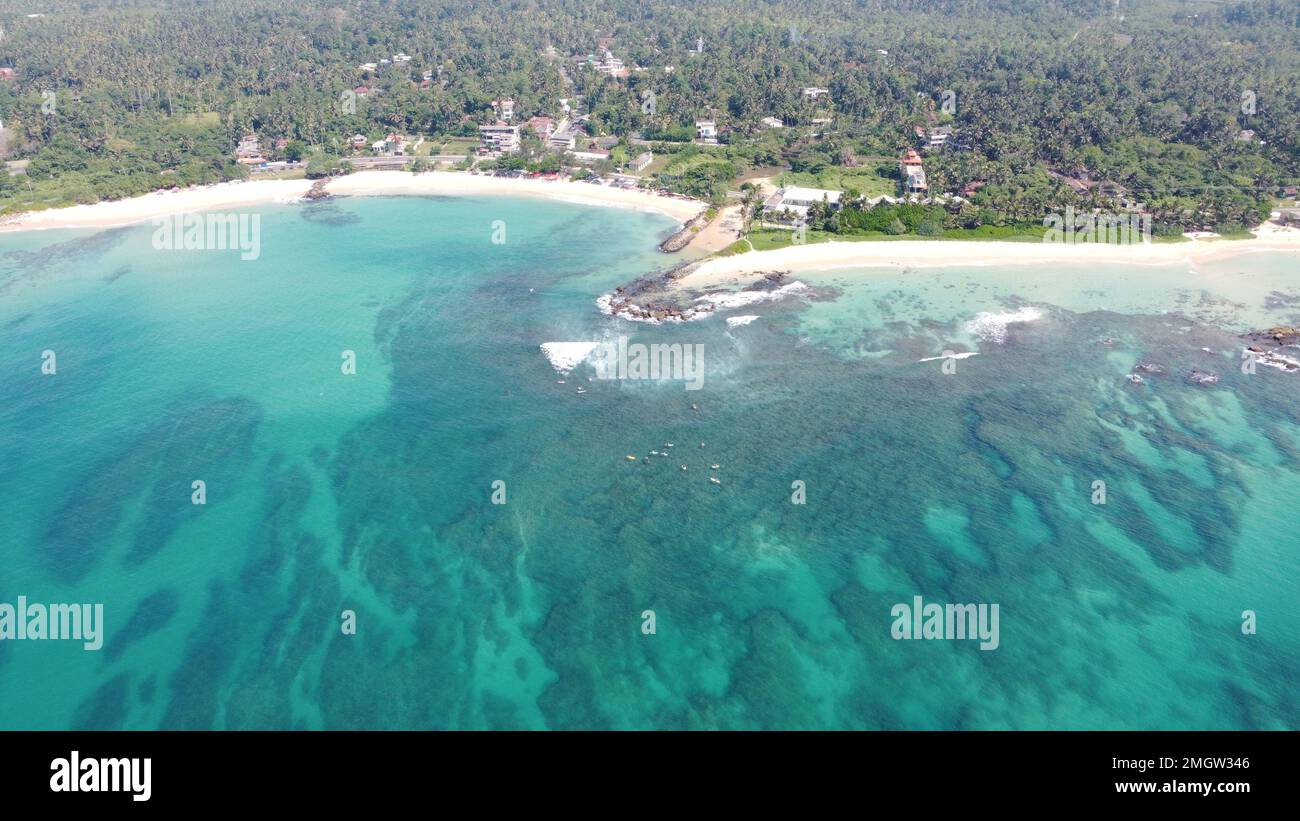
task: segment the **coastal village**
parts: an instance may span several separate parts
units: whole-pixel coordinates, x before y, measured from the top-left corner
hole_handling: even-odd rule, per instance
[[[394,131],[333,135],[338,162],[325,170],[328,175],[364,170],[441,171],[547,180],[564,179],[617,188],[646,190],[666,197],[699,199],[711,206],[708,219],[674,242],[685,245],[712,222],[710,252],[741,242],[736,251],[759,247],[745,238],[755,232],[763,233],[762,247],[797,241],[801,231],[822,229],[843,208],[867,209],[901,204],[940,208],[953,213],[971,205],[986,181],[945,177],[943,188],[933,188],[927,169],[928,160],[942,153],[967,150],[960,131],[930,100],[908,131],[911,139],[893,156],[845,156],[836,167],[816,173],[794,171],[790,162],[746,170],[715,182],[712,191],[681,183],[691,169],[725,162],[730,147],[756,141],[773,146],[778,160],[820,143],[840,141],[832,87],[811,84],[801,89],[805,115],[799,119],[763,112],[745,119],[729,118],[720,107],[699,112],[688,127],[667,123],[657,132],[605,133],[596,125],[581,95],[525,104],[505,95],[492,99],[479,116],[464,114],[456,135],[417,134]],[[675,65],[641,66],[620,59],[614,37],[598,36],[591,52],[563,57],[551,47],[546,54],[571,87],[575,74],[588,73],[616,90],[639,76],[672,74]],[[358,83],[345,95],[348,104],[361,107],[376,100],[381,79],[391,72],[402,72],[417,93],[448,82],[444,65],[418,69],[417,58],[400,51],[357,64]],[[234,157],[253,177],[314,176],[304,150],[291,151],[287,139],[246,133],[234,150]],[[1095,211],[1109,205],[1140,213],[1144,205],[1118,184],[1052,169],[1048,173],[1075,192],[1098,200]],[[708,46],[701,37],[692,52],[704,54]],[[837,177],[839,186],[816,183]],[[877,57],[887,59],[889,50],[879,49]]]
[[[832,166],[801,167],[799,155],[853,139],[839,128],[832,84],[803,86],[801,116],[758,111],[745,118],[730,117],[723,106],[701,110],[687,125],[665,119],[659,128],[608,134],[598,125],[581,94],[526,103],[504,95],[492,98],[479,115],[463,114],[456,134],[422,134],[393,131],[334,135],[339,164],[327,170],[332,174],[359,170],[446,171],[550,181],[563,179],[628,190],[644,190],[665,197],[698,199],[710,206],[707,217],[667,245],[693,245],[707,252],[743,252],[805,241],[809,232],[820,237],[854,224],[860,234],[914,234],[920,237],[959,236],[988,219],[979,198],[988,181],[976,175],[953,177],[954,157],[971,149],[954,117],[934,99],[918,94],[916,122],[905,124],[908,137],[893,154],[858,155],[844,148]],[[615,37],[597,36],[592,51],[563,57],[552,47],[545,54],[571,87],[578,76],[608,91],[633,94],[629,84],[638,77],[672,75],[676,65],[642,66],[621,59]],[[1080,199],[1076,213],[1113,221],[1151,217],[1143,199],[1115,181],[1097,178],[1081,168],[1043,168],[1048,181]],[[446,66],[414,70],[419,60],[401,51],[360,63],[349,103],[360,106],[375,101],[380,79],[392,71],[404,73],[417,93],[448,82]],[[269,140],[250,132],[240,140],[234,156],[254,176],[312,173],[302,152],[289,153],[283,136]],[[1280,224],[1300,224],[1300,208],[1293,186],[1278,189],[1281,204],[1272,217]],[[758,143],[777,160],[758,167],[735,164],[733,149]],[[868,214],[880,208],[889,221],[838,217],[841,210]],[[708,47],[701,37],[692,52],[703,55]],[[936,161],[943,171],[936,178],[928,167]],[[889,49],[877,49],[876,58],[889,59]]]
[[[431,95],[450,86],[457,68],[434,55],[395,50],[358,61],[337,105],[364,129],[326,132],[311,140],[294,139],[268,123],[240,131],[229,157],[241,176],[252,179],[324,178],[357,171],[451,172],[553,181],[560,179],[702,202],[709,216],[669,243],[668,251],[691,244],[706,251],[739,253],[833,238],[911,235],[918,237],[1023,239],[1041,231],[1042,209],[1007,215],[1007,185],[964,157],[973,147],[945,93],[919,93],[907,118],[885,124],[898,137],[883,151],[878,137],[868,147],[858,124],[862,112],[843,112],[843,77],[872,60],[888,63],[899,55],[886,48],[826,70],[817,82],[796,87],[794,108],[733,111],[723,99],[693,110],[660,111],[654,82],[675,76],[680,64],[643,65],[622,56],[618,37],[596,30],[589,50],[565,55],[550,45],[540,55],[559,76],[566,96],[513,96],[499,92],[467,105],[451,128],[426,134],[397,128],[377,129],[369,111],[397,94]],[[1040,197],[1042,206],[1067,197],[1079,218],[1150,220],[1151,210],[1140,193],[1077,164],[1037,169],[1054,194]],[[1300,206],[1295,185],[1281,185],[1272,219],[1279,225],[1300,225]],[[643,116],[634,129],[611,125],[607,111],[610,97],[638,100]],[[699,36],[685,60],[708,60],[709,44]],[[1235,139],[1242,145],[1262,144],[1251,129],[1241,129]],[[16,67],[0,67],[0,84],[21,79]],[[23,175],[29,159],[6,162],[10,176]],[[1213,236],[1216,225],[1194,225],[1193,235]]]

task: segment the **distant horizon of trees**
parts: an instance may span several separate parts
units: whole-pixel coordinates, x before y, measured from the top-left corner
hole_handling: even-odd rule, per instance
[[[233,145],[246,132],[287,140],[301,159],[346,157],[350,135],[401,131],[450,136],[475,134],[476,124],[493,118],[492,99],[514,98],[516,123],[536,114],[557,115],[561,97],[582,103],[594,134],[641,135],[667,144],[691,139],[696,118],[714,119],[726,130],[715,157],[660,176],[663,185],[715,200],[735,177],[759,166],[850,166],[856,157],[894,156],[914,143],[913,128],[946,121],[956,128],[961,146],[925,155],[932,190],[953,190],[980,180],[977,207],[1005,222],[1035,219],[1047,210],[1098,199],[1077,194],[1050,172],[1120,183],[1165,225],[1253,225],[1265,216],[1277,188],[1300,178],[1300,4],[1278,0],[1190,6],[1176,0],[1116,4],[1108,0],[862,0],[613,0],[597,5],[571,0],[431,0],[417,4],[356,0],[344,6],[322,0],[210,0],[160,7],[156,0],[92,0],[38,4],[23,0],[1,16],[0,66],[14,69],[14,77],[0,80],[0,112],[13,158],[30,159],[27,179],[0,174],[0,209],[113,199],[163,187],[241,178],[248,171],[233,160]],[[606,45],[634,71],[617,81],[576,60]],[[412,57],[373,73],[357,68],[401,52]],[[827,87],[831,94],[816,101],[801,92],[807,86]],[[788,124],[776,134],[759,123],[772,115]],[[363,83],[371,90],[363,98],[347,96]]]

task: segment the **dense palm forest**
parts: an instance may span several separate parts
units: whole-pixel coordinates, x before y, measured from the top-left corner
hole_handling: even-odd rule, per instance
[[[656,182],[717,199],[750,169],[778,167],[802,171],[881,165],[915,143],[915,128],[952,124],[954,144],[925,156],[932,191],[954,191],[975,182],[973,222],[1030,221],[1070,203],[1104,205],[1105,187],[1079,193],[1066,178],[1111,181],[1143,203],[1166,229],[1257,224],[1266,214],[1279,187],[1300,180],[1300,3],[1284,0],[648,0],[218,0],[187,2],[152,0],[9,0],[0,23],[0,117],[0,150],[8,160],[29,160],[25,174],[0,175],[4,210],[126,196],[161,187],[244,176],[231,152],[248,131],[323,162],[343,154],[349,136],[401,132],[469,136],[492,117],[492,99],[513,97],[516,121],[538,114],[557,115],[560,98],[571,99],[591,115],[591,133],[662,138],[661,152],[679,151],[698,117],[717,120],[724,145]],[[575,59],[608,47],[632,69],[626,77],[610,77]],[[367,71],[358,67],[400,53],[412,59]],[[348,92],[360,84],[371,90],[351,106]],[[765,117],[780,118],[787,128],[765,130]],[[810,85],[830,90],[817,99],[802,92]]]

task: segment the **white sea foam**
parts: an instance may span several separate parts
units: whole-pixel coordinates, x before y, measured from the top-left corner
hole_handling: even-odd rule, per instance
[[[641,307],[629,302],[617,311],[613,305],[614,294],[605,294],[597,298],[596,303],[601,313],[610,316],[616,316],[634,322],[639,322],[654,325],[659,325],[665,322],[681,322],[694,321],[706,318],[712,312],[704,311],[694,313],[689,316],[666,316],[663,320],[648,316],[637,315],[634,311],[639,311]]]
[[[557,373],[567,374],[584,361],[587,357],[600,343],[596,342],[548,342],[540,345],[541,350]]]
[[[701,320],[710,316],[717,310],[733,309],[763,302],[778,300],[786,296],[799,293],[809,289],[806,284],[796,281],[776,289],[767,291],[749,290],[708,294],[696,298],[695,302],[704,304],[699,308],[684,310],[681,315],[670,315],[660,319],[638,315],[634,312],[641,310],[640,306],[630,303],[617,310],[614,305],[615,294],[608,293],[596,298],[596,305],[602,314],[622,317],[627,320],[657,325],[666,322],[685,322]],[[728,325],[733,327],[751,322],[759,316],[743,316],[728,318]]]
[[[735,327],[747,325],[760,317],[757,315],[745,315],[743,316],[728,317],[726,320],[726,324],[730,327]]]
[[[790,295],[799,293],[807,290],[808,286],[800,281],[795,281],[776,289],[767,291],[753,290],[708,294],[698,297],[695,301],[711,303],[720,309],[737,308],[768,301],[778,300]]]
[[[1286,372],[1300,372],[1300,359],[1285,355],[1276,349],[1260,353],[1246,350],[1247,354],[1254,353],[1255,361],[1260,365],[1277,369]]]
[[[948,355],[943,355],[923,358],[917,361],[920,362],[927,362],[936,361],[944,359],[953,359],[955,360],[964,359],[978,355],[978,352],[961,352]]]
[[[1042,318],[1043,314],[1038,308],[1027,306],[1013,311],[997,313],[983,312],[977,314],[975,318],[966,323],[965,329],[982,340],[994,342],[1001,344],[1005,342],[1008,326],[1014,323],[1025,323],[1035,321]]]

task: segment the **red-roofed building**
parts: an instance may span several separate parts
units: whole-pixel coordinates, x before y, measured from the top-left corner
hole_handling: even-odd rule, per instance
[[[904,193],[909,194],[925,194],[928,190],[928,185],[920,156],[914,149],[909,149],[900,162],[904,185]]]
[[[548,140],[550,136],[555,130],[554,124],[551,118],[546,116],[533,116],[528,121],[528,126],[544,141]]]

